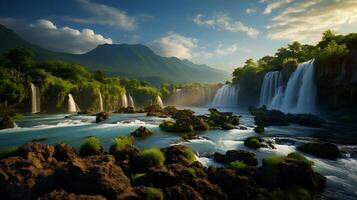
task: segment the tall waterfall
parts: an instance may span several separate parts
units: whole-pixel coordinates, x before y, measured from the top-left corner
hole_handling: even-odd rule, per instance
[[[156,96],[156,104],[160,106],[162,109],[164,106],[164,105],[162,100],[160,96]]]
[[[128,94],[128,106],[135,108],[135,104],[133,99],[131,95],[130,94],[129,92]]]
[[[78,106],[75,102],[73,97],[72,94],[68,94],[68,112],[71,113],[75,113],[80,111],[79,107]]]
[[[100,91],[101,90],[98,90],[99,98],[99,102],[100,112],[103,112],[104,110],[103,102],[102,95]]]
[[[125,107],[124,108],[128,107],[128,100],[126,94],[127,93],[123,93],[121,96],[121,107]]]
[[[270,103],[267,107],[271,109],[278,109],[284,112],[297,113],[316,113],[316,105],[317,87],[315,83],[314,74],[314,59],[303,63],[300,63],[295,71],[291,75],[285,88],[279,87]]]
[[[225,85],[224,85],[219,89],[217,91],[210,106],[215,107],[237,107],[238,105],[238,100],[239,92],[240,88],[238,83],[238,85],[227,84]]]
[[[282,76],[280,71],[273,71],[265,74],[263,81],[263,82],[260,95],[260,100],[259,105],[261,106],[265,105],[269,108],[274,98],[278,93],[282,85]]]
[[[40,111],[40,95],[39,88],[37,87],[32,83],[30,83],[31,89],[31,113],[39,113]]]

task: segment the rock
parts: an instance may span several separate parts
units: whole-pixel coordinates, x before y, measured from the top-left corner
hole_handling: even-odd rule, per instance
[[[136,196],[132,189],[130,185],[130,181],[123,172],[121,168],[115,164],[115,160],[113,156],[109,155],[102,155],[100,156],[91,156],[84,158],[77,158],[71,161],[65,166],[61,168],[56,171],[56,178],[61,188],[68,192],[72,193],[81,194],[91,194],[101,195],[108,199],[122,199],[127,198],[132,196]]]
[[[118,113],[136,113],[136,109],[135,111],[134,107],[129,106],[127,107],[120,107],[117,112]]]
[[[188,156],[194,156],[194,154],[192,155],[188,155],[186,154],[193,153],[188,147],[180,145],[174,145],[172,146],[171,146],[161,149],[162,153],[163,151],[165,155],[165,164],[174,164],[176,163],[181,164],[187,166],[191,164],[193,159]],[[189,152],[190,151],[192,152]]]
[[[334,159],[341,157],[341,153],[339,149],[335,144],[329,143],[306,143],[297,147],[298,150],[304,152],[321,158]]]
[[[177,112],[177,110],[175,106],[166,106],[163,110],[163,112],[164,114],[172,116],[173,115]]]
[[[187,132],[191,132],[193,131],[193,127],[190,120],[180,119],[179,119],[175,121],[177,122],[169,121],[165,121],[162,123],[161,123],[159,127],[163,130],[165,131],[172,132],[182,133]]]
[[[108,119],[112,114],[111,112],[99,112],[101,113],[97,113],[96,116],[96,123],[99,123]]]
[[[241,161],[248,165],[252,166],[256,166],[257,164],[257,159],[254,153],[248,151],[240,150],[229,150],[231,151],[227,151],[225,155],[219,153],[215,153],[214,156],[214,160],[217,162],[225,164],[229,164],[232,162],[237,161]]]
[[[264,126],[256,126],[254,129],[255,132],[258,133],[264,133]]]
[[[240,117],[241,116],[233,116],[233,113],[231,112],[221,112],[214,108],[210,108],[209,110],[210,114],[208,121],[209,121],[216,127],[220,127],[224,130],[229,130],[235,128],[235,125],[239,125]]]
[[[188,109],[183,109],[185,110],[177,110],[174,114],[173,112],[172,118],[175,119],[184,119],[189,120],[193,118],[194,117],[194,113],[193,111]]]
[[[151,112],[161,112],[162,114],[162,108],[158,105],[155,104],[147,106],[144,110],[146,110],[144,111],[148,113]]]
[[[310,114],[294,114],[296,115],[291,114],[287,114],[287,117],[290,123],[293,123],[298,124],[303,126],[316,127],[320,126],[323,122],[320,118],[314,115]]]
[[[16,124],[13,119],[9,116],[4,116],[0,122],[0,130],[2,129],[6,129],[13,128],[17,125]]]
[[[14,156],[19,156],[27,160],[31,160],[39,162],[48,162],[46,163],[56,162],[56,160],[54,156],[55,154],[55,148],[51,145],[36,143],[28,143],[21,146],[15,151],[11,154]]]
[[[214,200],[227,200],[228,198],[226,194],[224,193],[223,192],[219,186],[215,184],[213,184],[207,179],[200,178],[196,178],[191,181],[192,182],[194,182],[190,185],[205,199]]]
[[[49,193],[38,198],[38,200],[106,200],[103,196],[97,195],[83,195],[85,194],[80,195],[72,193],[68,193],[62,190],[58,191],[56,190]]]
[[[162,193],[161,189],[151,187],[139,186],[134,188],[135,192],[139,197],[138,199],[158,200],[162,200],[164,199],[163,192]]]
[[[192,133],[186,133],[181,135],[181,138],[185,141],[196,139],[200,139],[201,137],[197,135],[196,134],[191,132]]]
[[[183,184],[179,185],[173,186],[165,190],[165,197],[166,199],[175,200],[203,200],[204,198],[195,190],[191,187],[185,184]]]
[[[268,148],[275,149],[274,144],[273,146],[272,142],[265,140],[259,137],[253,136],[249,137],[247,137],[244,141],[244,145],[254,149],[264,148]]]
[[[221,126],[222,129],[224,130],[228,130],[235,129],[235,126],[229,123],[223,123]]]
[[[140,127],[131,133],[130,135],[134,137],[147,137],[153,134],[151,130],[145,127],[141,126]]]
[[[63,162],[72,160],[76,158],[77,158],[77,154],[76,149],[71,146],[67,144],[58,144],[53,148],[55,148],[55,152],[54,157],[55,157],[57,161],[63,161]]]

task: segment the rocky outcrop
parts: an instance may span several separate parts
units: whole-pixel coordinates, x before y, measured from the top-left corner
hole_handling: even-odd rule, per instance
[[[131,133],[130,135],[134,137],[147,137],[153,134],[151,130],[145,127],[142,126],[140,127]]]
[[[106,200],[103,196],[99,195],[90,195],[80,194],[80,195],[72,193],[68,193],[62,190],[58,191],[53,191],[49,193],[38,198],[38,200]]]
[[[244,141],[244,145],[254,149],[265,148],[275,149],[275,148],[272,142],[264,139],[260,137],[253,136],[246,138]]]
[[[108,119],[112,114],[111,112],[101,112],[97,114],[96,115],[96,123],[99,123]]]
[[[306,143],[297,147],[298,150],[304,152],[321,158],[334,159],[341,157],[341,153],[339,149],[335,144],[329,143]]]
[[[0,122],[0,130],[3,129],[5,129],[14,128],[16,125],[15,121],[9,116],[4,116]]]
[[[248,165],[252,166],[256,166],[257,164],[257,159],[254,153],[248,151],[240,150],[229,150],[231,151],[227,151],[225,155],[217,152],[213,155],[214,160],[219,163],[228,164],[235,161],[239,161],[243,162]]]

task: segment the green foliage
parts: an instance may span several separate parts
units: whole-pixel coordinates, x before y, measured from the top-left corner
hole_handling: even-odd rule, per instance
[[[190,162],[191,163],[195,162],[196,161],[196,157],[194,151],[190,148],[187,147],[183,152],[183,154]]]
[[[247,168],[247,166],[244,162],[240,161],[236,161],[232,162],[225,167],[228,169],[242,170]]]
[[[159,166],[163,165],[165,160],[165,156],[163,152],[158,148],[148,148],[150,149],[146,149],[141,152],[139,159],[140,166],[145,169],[155,166]]]
[[[149,188],[146,188],[145,195],[145,199],[148,200],[163,200],[164,198],[163,191],[162,193],[161,189],[151,187],[147,187]]]
[[[103,149],[103,148],[99,139],[99,138],[93,136],[89,136],[91,137],[86,138],[83,144],[81,145],[79,153],[82,156],[94,155],[98,155],[102,153]]]
[[[304,188],[299,186],[288,186],[290,187],[278,188],[273,190],[272,195],[272,200],[311,200],[312,198],[312,196],[310,192]]]
[[[127,148],[128,148],[132,147],[134,142],[134,138],[130,136],[120,136],[113,139],[113,145],[110,147],[110,151],[111,153],[119,151],[124,150]]]
[[[311,166],[314,165],[314,162],[307,159],[306,157],[299,153],[293,152],[291,154],[290,152],[287,156],[287,158],[293,159],[304,163],[307,165]]]
[[[275,166],[284,161],[285,157],[283,156],[270,156],[263,159],[263,164],[269,166],[273,166],[271,167]]]
[[[249,137],[245,139],[244,143],[245,145],[254,149],[259,149],[261,147],[261,143],[258,137],[256,137],[252,136],[254,137]]]
[[[5,148],[1,148],[0,151],[0,159],[1,159],[12,153],[18,149],[18,147],[3,147]]]

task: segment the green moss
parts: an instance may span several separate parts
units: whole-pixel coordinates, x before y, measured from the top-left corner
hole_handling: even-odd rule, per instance
[[[292,186],[288,187],[275,189],[272,193],[272,200],[311,200],[312,198],[312,196],[309,191],[301,187],[297,186]]]
[[[191,162],[189,163],[192,163],[196,161],[196,157],[194,151],[192,149],[188,148],[186,148],[183,152],[184,156]]]
[[[83,144],[81,145],[79,153],[81,156],[96,155],[101,154],[103,149],[100,141],[99,138],[93,136],[89,136],[91,137],[86,138]]]
[[[148,200],[163,200],[164,198],[163,192],[160,189],[156,188],[154,188],[150,187],[146,189],[145,194],[145,199]]]
[[[268,157],[263,159],[263,164],[269,166],[275,166],[282,162],[283,162],[285,157],[283,156],[270,156]]]
[[[231,169],[242,170],[247,168],[247,166],[244,162],[240,161],[236,161],[232,162],[226,166],[227,169]]]
[[[221,126],[222,129],[225,130],[230,130],[235,128],[235,126],[229,123],[223,123]]]
[[[314,165],[314,162],[309,160],[304,156],[301,154],[294,152],[293,153],[289,153],[287,156],[287,158],[293,159],[304,163],[310,166]]]
[[[159,166],[163,165],[165,160],[165,156],[163,152],[161,152],[159,148],[150,148],[142,151],[139,159],[139,163],[143,168],[147,168],[155,166]]]
[[[17,147],[4,147],[6,148],[1,148],[0,151],[0,159],[5,157],[12,153],[18,149]]]
[[[127,148],[128,148],[132,147],[134,142],[134,138],[130,136],[120,136],[113,139],[113,144],[110,148],[110,152],[112,153],[123,150]]]
[[[196,172],[195,169],[194,169],[190,167],[189,167],[184,170],[193,176],[196,176]]]
[[[261,143],[258,137],[249,137],[245,139],[244,144],[245,145],[254,149],[259,149],[261,147]]]
[[[136,174],[132,174],[131,177],[132,181],[134,181],[134,182],[138,179],[146,175],[145,173],[134,173]]]
[[[14,113],[10,116],[15,120],[20,120],[24,118],[25,117],[21,114],[17,113]]]
[[[162,130],[170,132],[174,131],[175,122],[167,120],[166,120],[159,125],[159,126]]]
[[[257,133],[262,133],[266,130],[264,130],[264,126],[258,126],[254,128],[254,131]]]

